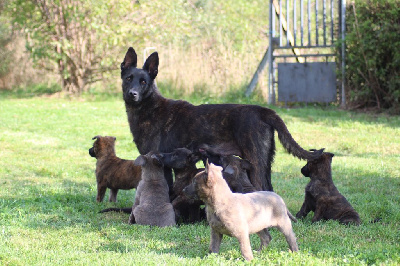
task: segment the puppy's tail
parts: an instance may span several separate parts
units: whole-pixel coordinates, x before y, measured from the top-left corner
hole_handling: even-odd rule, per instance
[[[312,152],[304,150],[293,138],[286,126],[283,120],[275,113],[275,115],[270,117],[269,121],[271,126],[277,131],[279,140],[287,152],[300,159],[313,160],[319,158],[322,154],[324,149],[316,150]]]
[[[98,212],[101,213],[102,213],[114,211],[117,212],[121,212],[129,214],[132,212],[132,207],[128,207],[124,208],[108,208]]]
[[[297,222],[297,219],[292,215],[288,209],[287,208],[287,213],[289,217],[293,222]]]

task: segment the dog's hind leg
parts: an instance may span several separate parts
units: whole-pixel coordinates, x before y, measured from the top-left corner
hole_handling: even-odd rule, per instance
[[[247,138],[247,140],[240,143],[244,159],[250,161],[253,167],[249,172],[249,178],[251,183],[255,188],[257,190],[273,191],[273,187],[271,181],[271,168],[275,152],[274,132],[273,132],[272,128],[265,127],[262,133],[258,132],[250,133],[252,137],[246,136],[242,136]]]
[[[211,227],[211,236],[209,250],[210,253],[218,253],[220,248],[221,240],[222,242],[223,235],[219,233],[216,231]]]
[[[111,189],[110,192],[109,198],[109,202],[117,202],[117,199],[118,189]]]
[[[258,232],[257,235],[259,236],[260,240],[260,247],[259,251],[263,250],[262,249],[267,247],[270,242],[272,238],[267,228]]]
[[[322,202],[318,205],[317,205],[316,209],[315,209],[313,218],[312,219],[312,223],[317,222],[323,219],[324,218],[323,215],[325,208],[326,210],[325,204],[322,203]]]
[[[296,240],[295,234],[294,234],[291,223],[289,218],[287,216],[287,219],[283,219],[286,221],[284,221],[279,225],[277,226],[278,230],[282,232],[284,235],[289,246],[290,250],[294,252],[299,250],[298,247]]]

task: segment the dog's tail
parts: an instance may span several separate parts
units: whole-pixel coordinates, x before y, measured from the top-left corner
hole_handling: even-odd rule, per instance
[[[292,215],[288,209],[287,208],[287,213],[289,217],[293,222],[297,222],[297,219]]]
[[[286,150],[288,152],[299,159],[312,160],[319,158],[322,154],[324,149],[316,150],[312,152],[304,150],[293,138],[286,126],[283,120],[276,114],[269,120],[272,127],[277,131],[279,140],[283,146]]]
[[[108,208],[98,212],[101,213],[102,213],[114,211],[117,212],[121,212],[129,214],[132,212],[132,207],[128,207],[124,208]]]

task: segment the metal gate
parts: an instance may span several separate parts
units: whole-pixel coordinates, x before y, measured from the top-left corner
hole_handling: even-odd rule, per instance
[[[345,32],[345,0],[270,0],[269,9],[269,46],[246,92],[247,97],[253,91],[264,68],[268,64],[268,103],[274,104],[278,93],[278,100],[284,102],[328,102],[337,101],[339,94],[341,98],[341,104],[345,105],[344,81],[337,85],[336,78],[336,55],[334,51],[337,40],[341,40],[341,63],[339,67],[344,77],[344,56],[345,48],[344,44]],[[337,91],[338,85],[341,85],[341,90]]]

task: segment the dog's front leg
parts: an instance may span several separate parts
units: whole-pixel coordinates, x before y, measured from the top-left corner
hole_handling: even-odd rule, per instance
[[[107,187],[102,185],[98,184],[97,189],[97,199],[96,197],[97,202],[102,202],[104,198],[106,191]]]
[[[302,206],[301,207],[299,212],[297,213],[296,214],[296,218],[301,219],[307,216],[307,215],[310,211],[310,207],[309,209],[308,206],[307,201],[304,201]]]
[[[222,242],[223,235],[216,231],[211,227],[211,236],[209,250],[210,253],[218,253],[220,248],[221,240]]]
[[[135,224],[136,222],[135,218],[134,213],[135,208],[140,205],[140,200],[141,192],[142,190],[140,185],[139,185],[136,191],[135,200],[134,205],[133,203],[132,209],[128,222],[130,224]]]
[[[238,238],[240,245],[241,252],[244,258],[248,261],[252,260],[253,259],[253,255],[250,241],[249,234],[245,233],[242,233]]]
[[[296,213],[296,218],[300,218],[299,219],[306,217],[307,215],[311,210],[311,207],[310,209],[307,199],[307,197],[304,201],[304,202],[301,208],[297,214]]]
[[[261,242],[259,251],[263,250],[262,249],[267,247],[270,242],[272,238],[267,228],[265,228],[257,233],[260,239],[260,243]]]

